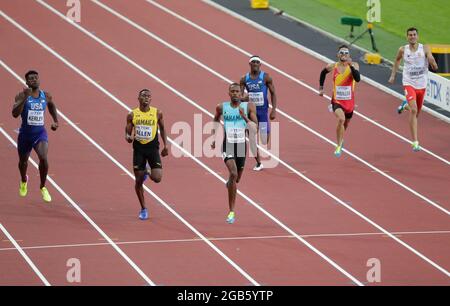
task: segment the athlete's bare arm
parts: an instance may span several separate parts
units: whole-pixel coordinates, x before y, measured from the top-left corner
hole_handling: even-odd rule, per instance
[[[29,95],[30,96],[32,92],[31,88],[24,88],[22,92],[18,93],[15,98],[15,101],[12,110],[12,115],[15,119],[16,118],[22,113],[25,103],[25,102]]]
[[[319,96],[323,96],[324,93],[323,88],[324,83],[326,78],[326,74],[327,74],[332,71],[335,64],[336,63],[332,63],[330,64],[329,64],[321,71],[319,83]]]
[[[51,116],[53,120],[53,123],[51,124],[51,128],[54,132],[59,126],[58,122],[57,109],[55,103],[54,103],[52,95],[48,92],[45,92],[45,97],[46,95],[48,109]]]
[[[400,47],[397,53],[396,57],[392,70],[391,75],[388,82],[391,84],[394,84],[396,75],[402,59],[404,54],[404,46]]]
[[[125,134],[125,138],[128,143],[132,143],[134,139],[133,134],[133,112],[129,112],[127,115],[126,122]]]
[[[331,72],[333,69],[335,65],[335,63],[331,63],[329,64],[324,68],[328,71],[326,72]]]
[[[255,104],[249,102],[248,107],[248,118],[244,113],[242,108],[240,108],[240,113],[246,122],[249,133],[249,139],[250,149],[253,155],[256,156],[257,152],[257,136],[258,122],[256,112],[256,108]]]
[[[157,110],[158,124],[159,129],[163,144],[163,149],[161,152],[161,156],[165,157],[166,156],[168,155],[167,140],[167,134],[165,128],[163,114],[160,110]]]
[[[242,118],[244,119],[247,124],[252,123],[258,124],[256,113],[256,108],[255,104],[251,103],[248,103],[248,114],[249,115],[245,114],[243,107],[239,107],[239,112]]]
[[[254,126],[256,127],[258,123],[256,112],[256,106],[253,104],[249,104],[248,107],[248,116],[251,121],[255,124]]]
[[[275,88],[272,77],[267,73],[265,73],[265,83],[269,90],[271,97],[272,110],[270,114],[270,119],[273,120],[276,118],[277,100],[277,98]]]
[[[438,70],[438,66],[435,60],[435,59],[432,54],[431,49],[428,45],[424,45],[426,57],[427,58],[429,63],[434,71],[436,71]]]
[[[220,119],[222,115],[223,109],[223,107],[221,103],[216,106],[216,109],[213,121],[214,123],[214,127],[212,133],[213,137],[216,133],[216,132],[220,127]],[[215,149],[215,140],[214,140],[211,145],[211,149]],[[250,102],[249,104],[251,104]]]
[[[240,80],[241,97],[241,101],[249,101],[249,95],[246,93],[245,92],[246,87],[245,84],[245,74]]]

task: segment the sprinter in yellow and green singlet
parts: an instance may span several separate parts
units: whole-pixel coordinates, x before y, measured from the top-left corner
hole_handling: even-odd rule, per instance
[[[143,89],[138,94],[139,107],[134,109],[127,115],[126,132],[126,141],[133,144],[133,166],[135,177],[135,190],[141,206],[141,210],[138,218],[146,221],[149,217],[148,210],[145,203],[143,185],[145,179],[147,162],[150,167],[150,178],[154,183],[159,183],[162,178],[162,166],[159,149],[158,129],[160,132],[163,144],[163,148],[160,154],[164,157],[168,155],[167,142],[167,137],[164,125],[163,115],[160,110],[149,105],[152,99],[151,91],[148,89]]]

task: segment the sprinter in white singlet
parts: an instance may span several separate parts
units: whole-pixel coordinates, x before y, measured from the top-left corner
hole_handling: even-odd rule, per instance
[[[423,105],[427,85],[428,69],[429,63],[433,70],[437,70],[438,66],[428,46],[418,43],[418,30],[412,27],[407,30],[407,36],[408,44],[399,48],[389,81],[392,85],[395,81],[395,77],[402,58],[404,62],[402,81],[404,87],[406,100],[397,108],[399,114],[406,110],[410,110],[409,120],[409,124],[413,143],[412,144],[413,150],[417,152],[420,149],[417,132],[417,119]]]

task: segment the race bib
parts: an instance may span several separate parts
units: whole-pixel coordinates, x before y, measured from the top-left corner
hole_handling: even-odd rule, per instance
[[[250,92],[249,95],[249,101],[255,103],[256,106],[263,106],[264,104],[264,97],[263,92]]]
[[[351,100],[352,96],[352,90],[351,86],[336,86],[336,100]]]
[[[152,140],[152,128],[151,126],[137,125],[136,128],[136,135],[135,139],[139,141],[145,140],[143,141],[148,141]]]
[[[29,110],[28,113],[27,121],[28,125],[35,126],[43,126],[44,124],[44,111],[39,111]]]
[[[409,75],[411,79],[417,79],[422,77],[425,73],[426,69],[418,67],[411,67],[409,71]]]
[[[227,135],[227,139],[228,143],[244,143],[245,141],[245,128],[228,128],[226,133]]]

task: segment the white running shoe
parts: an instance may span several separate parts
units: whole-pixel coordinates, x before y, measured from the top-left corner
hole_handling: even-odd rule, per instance
[[[264,167],[262,163],[257,164],[259,163],[257,163],[253,169],[255,171],[261,171]]]

